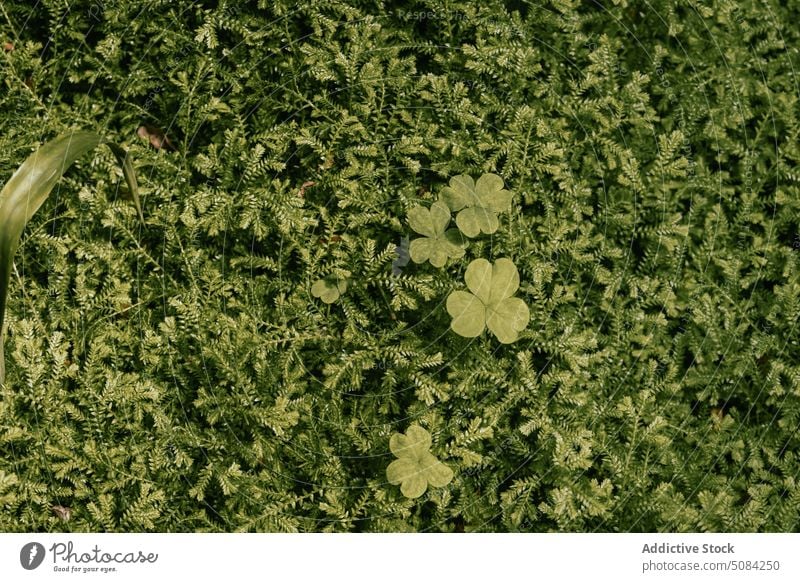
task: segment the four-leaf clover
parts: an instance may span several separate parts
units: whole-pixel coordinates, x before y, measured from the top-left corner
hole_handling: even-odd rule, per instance
[[[412,207],[408,213],[408,221],[412,229],[425,237],[413,240],[410,245],[410,255],[412,260],[417,263],[421,263],[427,260],[435,267],[443,267],[449,258],[457,259],[464,255],[465,242],[457,229],[446,229],[450,221],[450,211],[445,203],[437,201],[429,209],[419,206]]]
[[[319,298],[325,303],[330,304],[336,301],[342,293],[344,293],[347,288],[347,279],[335,279],[327,278],[316,281],[311,288],[311,292],[313,296]]]
[[[510,211],[511,205],[512,193],[504,188],[503,178],[495,174],[489,173],[481,176],[476,183],[469,175],[463,174],[452,177],[449,186],[442,189],[442,197],[452,211],[460,211],[456,217],[456,223],[461,232],[468,237],[476,237],[482,232],[486,234],[491,234],[497,231],[499,224],[497,214],[501,212]]]
[[[394,485],[401,484],[401,494],[409,498],[417,498],[424,494],[428,486],[443,487],[449,483],[453,476],[453,472],[450,468],[443,464],[428,450],[431,445],[431,436],[428,431],[418,425],[412,425],[407,429],[406,434],[396,433],[390,438],[390,448],[393,454],[399,458],[389,465],[386,471],[388,481]]]
[[[462,337],[478,337],[487,326],[501,343],[511,343],[518,339],[518,333],[528,325],[530,315],[528,307],[522,299],[512,297],[519,286],[519,276],[517,268],[510,259],[500,258],[493,265],[484,258],[473,260],[466,269],[465,281],[471,293],[464,291],[454,291],[448,297],[446,305],[449,314],[453,317],[451,328]]]

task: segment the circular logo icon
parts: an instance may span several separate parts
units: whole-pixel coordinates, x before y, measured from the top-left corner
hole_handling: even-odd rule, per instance
[[[40,566],[45,557],[45,549],[42,544],[35,542],[30,542],[23,546],[20,552],[20,562],[23,568],[27,570],[33,570]]]

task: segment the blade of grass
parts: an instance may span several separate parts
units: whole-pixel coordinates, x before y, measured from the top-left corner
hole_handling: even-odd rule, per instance
[[[122,169],[124,178],[131,193],[136,210],[140,220],[144,225],[144,218],[138,193],[138,185],[131,157],[129,156],[127,151],[115,143],[105,141],[105,143],[110,149],[115,156]]]
[[[22,232],[31,218],[46,200],[57,182],[77,159],[102,144],[108,145],[121,166],[125,180],[130,191],[140,220],[144,222],[138,191],[138,186],[131,158],[123,148],[106,140],[94,132],[76,131],[58,137],[43,145],[27,158],[5,185],[0,193],[0,384],[5,383],[4,343],[5,309],[13,260]]]

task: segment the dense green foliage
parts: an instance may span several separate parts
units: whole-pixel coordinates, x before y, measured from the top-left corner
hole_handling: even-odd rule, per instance
[[[7,379],[0,395],[0,529],[16,531],[798,531],[800,427],[798,86],[798,4],[764,0],[551,2],[339,1],[44,0],[38,3],[2,2],[0,13],[0,181],[4,182],[38,144],[71,128],[95,130],[133,151],[146,223],[140,225],[110,151],[76,164],[28,226],[16,256],[7,314]],[[497,173],[513,196],[511,211],[500,213],[498,231],[471,239],[465,255],[443,266],[410,262],[392,275],[395,247],[403,237],[417,238],[406,217],[413,206],[430,207],[454,175]],[[490,332],[469,339],[452,332],[445,300],[464,288],[464,270],[472,260],[510,258],[520,272],[518,296],[530,309],[530,321],[515,343],[501,344]],[[432,434],[430,453],[454,472],[450,482],[411,499],[387,481],[391,436],[417,424]],[[136,134],[142,123],[163,128],[177,151],[153,148]],[[310,292],[319,280],[348,284],[330,304]],[[66,522],[52,506],[72,509]]]
[[[8,287],[15,254],[22,233],[29,220],[47,199],[58,181],[75,160],[105,142],[118,160],[139,216],[143,220],[133,162],[122,147],[104,140],[100,135],[89,132],[69,132],[48,142],[31,154],[0,190],[0,385],[5,383],[5,373],[3,343],[4,318]]]

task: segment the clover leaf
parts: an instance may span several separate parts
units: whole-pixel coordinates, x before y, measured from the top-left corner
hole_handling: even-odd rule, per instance
[[[488,235],[496,232],[499,226],[498,213],[510,211],[511,205],[512,193],[504,188],[503,178],[495,174],[489,173],[481,175],[476,182],[468,175],[464,174],[452,177],[449,185],[442,190],[442,197],[452,211],[460,211],[456,217],[456,223],[460,231],[469,238],[478,236],[482,232]]]
[[[443,487],[449,483],[453,476],[453,471],[441,462],[428,450],[431,445],[431,436],[428,431],[418,425],[412,425],[407,429],[406,434],[396,433],[390,438],[390,448],[393,454],[398,458],[389,465],[386,471],[388,481],[394,485],[401,484],[401,494],[409,498],[417,498],[424,494],[428,486]]]
[[[445,230],[450,221],[450,211],[445,203],[437,201],[429,209],[419,206],[412,207],[408,213],[408,221],[412,229],[425,237],[416,239],[410,243],[410,256],[414,262],[421,263],[427,260],[435,267],[443,267],[449,258],[457,259],[463,256],[466,243],[457,229]]]
[[[330,304],[336,301],[347,288],[348,283],[346,279],[326,278],[316,281],[311,288],[311,292],[313,296],[319,298],[325,303]]]
[[[518,288],[520,280],[517,268],[510,259],[500,258],[493,265],[484,258],[473,260],[466,269],[465,281],[471,293],[464,291],[454,291],[448,296],[446,304],[448,312],[453,318],[451,325],[452,330],[463,337],[478,337],[487,326],[501,343],[512,343],[518,339],[518,333],[528,325],[530,315],[528,307],[522,299],[512,297]]]

